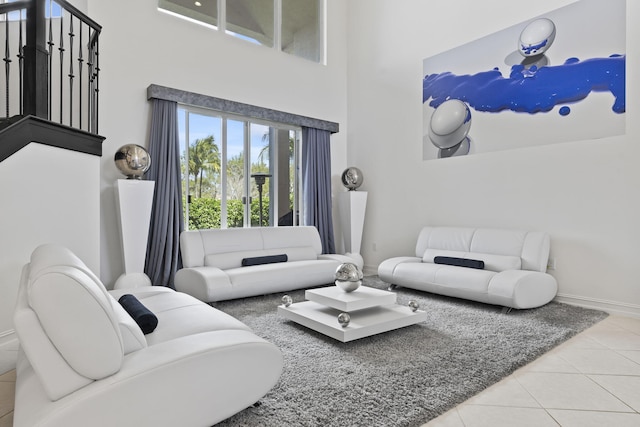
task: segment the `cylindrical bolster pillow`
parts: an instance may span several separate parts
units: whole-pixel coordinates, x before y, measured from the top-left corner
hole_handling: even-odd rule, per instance
[[[158,323],[157,317],[148,309],[133,295],[129,294],[122,295],[118,301],[129,315],[131,316],[141,329],[144,334],[148,334],[154,331]]]
[[[278,255],[262,256],[246,258],[242,259],[242,266],[252,266],[266,264],[274,263],[287,262],[289,257],[285,254],[280,254]]]
[[[481,260],[477,260],[462,258],[451,257],[439,256],[434,257],[434,263],[438,264],[442,264],[455,266],[472,268],[479,269],[484,269],[484,262]]]

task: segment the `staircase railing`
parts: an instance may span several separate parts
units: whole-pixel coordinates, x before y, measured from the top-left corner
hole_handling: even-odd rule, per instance
[[[0,97],[0,118],[31,115],[96,134],[98,133],[99,66],[99,37],[102,27],[65,0],[19,0],[11,3],[0,4],[0,41],[5,40],[0,46],[0,57],[4,63],[4,72],[0,71],[0,89],[5,91],[4,97]]]

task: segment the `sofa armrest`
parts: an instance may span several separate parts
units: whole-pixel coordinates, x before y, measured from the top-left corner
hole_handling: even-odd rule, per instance
[[[184,268],[177,271],[174,280],[176,290],[186,293],[204,302],[211,302],[219,300],[220,294],[227,294],[232,290],[232,286],[229,277],[223,270],[216,267],[195,267],[191,268]]]
[[[536,271],[524,270],[508,270],[497,273],[491,280],[488,287],[488,293],[493,296],[504,299],[510,302],[503,305],[519,309],[524,309],[538,307],[548,303],[556,296],[558,287],[556,279],[550,274]]]
[[[144,288],[116,289],[107,291],[116,301],[122,296],[126,294],[132,294],[139,299],[165,293],[169,293],[176,292],[172,289],[167,287],[161,286],[149,286]]]
[[[18,392],[26,395],[17,397],[16,402],[24,402],[24,407],[16,406],[16,426],[36,425],[38,420],[47,419],[47,426],[91,425],[96,426],[139,425],[168,426],[185,425],[212,425],[242,410],[257,401],[275,385],[281,374],[283,365],[282,354],[276,346],[247,331],[219,331],[190,335],[142,349],[127,356],[120,371],[108,378],[94,382],[73,395],[68,396],[73,402],[62,399],[47,406],[46,413],[28,410],[28,403],[33,399],[40,400],[39,387],[32,387],[28,384],[19,384]],[[166,397],[171,395],[170,404],[166,404]],[[130,405],[122,402],[136,402]]]
[[[406,263],[421,263],[423,259],[416,257],[394,257],[386,260],[379,264],[378,271],[378,276],[385,282],[393,284],[394,278],[394,273],[396,268],[399,264]]]

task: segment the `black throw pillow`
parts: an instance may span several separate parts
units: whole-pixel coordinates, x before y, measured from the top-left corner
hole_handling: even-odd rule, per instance
[[[461,258],[441,256],[436,256],[434,259],[434,263],[438,264],[442,264],[455,266],[472,268],[477,269],[484,269],[484,261],[480,260],[477,260]]]
[[[242,266],[252,266],[266,264],[274,263],[287,262],[288,258],[287,254],[278,254],[280,255],[261,256],[244,258],[242,261]]]
[[[148,309],[133,295],[129,294],[122,295],[118,301],[126,311],[139,326],[144,334],[148,334],[154,331],[158,323],[157,317]]]

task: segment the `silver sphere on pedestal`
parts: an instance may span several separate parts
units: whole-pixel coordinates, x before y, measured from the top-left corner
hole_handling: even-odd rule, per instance
[[[343,263],[337,267],[334,277],[336,286],[346,292],[352,292],[359,288],[362,283],[363,273],[359,269],[357,265],[353,263]]]
[[[128,144],[119,148],[115,153],[114,160],[116,167],[129,179],[141,179],[143,175],[147,172],[151,165],[151,158],[145,148],[136,144]]]
[[[349,167],[343,171],[341,178],[343,185],[350,191],[354,191],[362,185],[363,181],[363,175],[360,169],[353,167]]]

